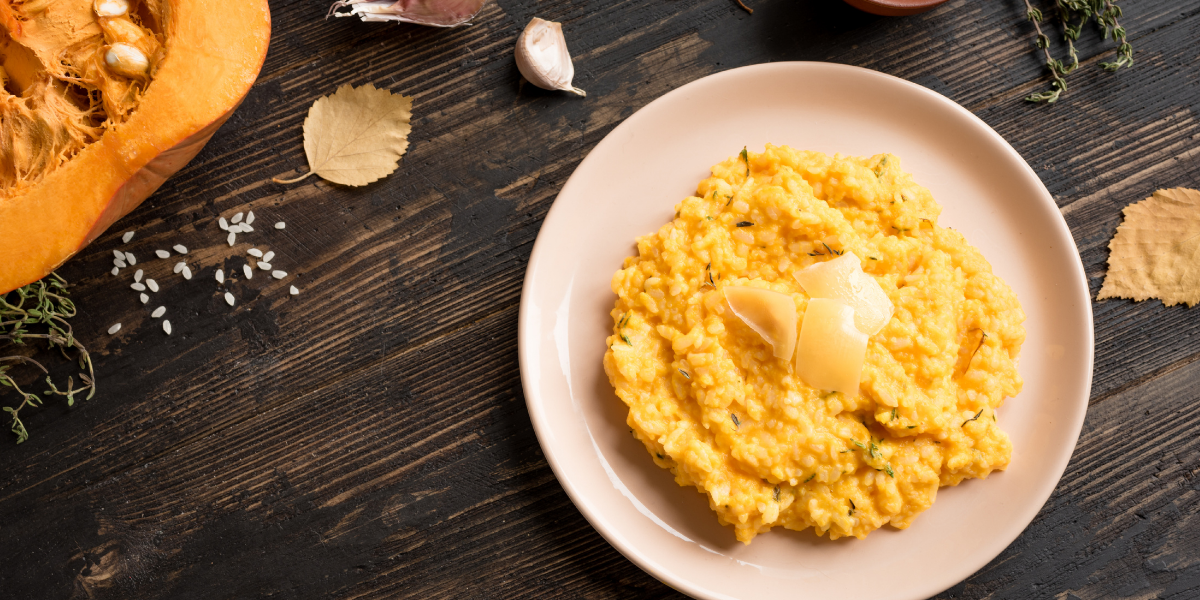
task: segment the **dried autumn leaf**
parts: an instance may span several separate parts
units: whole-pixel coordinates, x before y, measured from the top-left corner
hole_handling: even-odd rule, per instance
[[[1138,300],[1160,298],[1166,306],[1182,303],[1192,306],[1200,301],[1200,191],[1178,188],[1156,191],[1153,196],[1123,209],[1124,219],[1110,244],[1109,269],[1097,299],[1117,297]]]
[[[304,145],[310,172],[291,180],[273,179],[278,183],[293,183],[314,174],[334,183],[352,186],[362,186],[391,174],[398,167],[398,161],[408,147],[407,137],[410,132],[412,98],[368,85],[355,88],[347,84],[339,87],[334,94],[315,100],[304,123]]]

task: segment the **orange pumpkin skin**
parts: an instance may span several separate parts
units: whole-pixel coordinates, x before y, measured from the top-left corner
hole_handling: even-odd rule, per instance
[[[266,0],[173,0],[164,28],[168,50],[133,114],[36,183],[9,197],[0,197],[0,294],[44,278],[136,207],[197,154],[248,93],[265,59],[271,31],[269,7]]]

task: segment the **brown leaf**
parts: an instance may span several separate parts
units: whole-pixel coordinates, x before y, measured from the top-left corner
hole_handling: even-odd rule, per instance
[[[279,183],[291,183],[315,174],[331,182],[352,186],[362,186],[391,174],[398,167],[398,159],[407,151],[410,126],[412,99],[369,84],[355,89],[348,84],[340,87],[330,96],[319,98],[310,109],[304,124],[304,144],[310,172],[293,180],[274,179]]]
[[[1200,191],[1177,188],[1156,191],[1153,196],[1124,208],[1124,219],[1110,244],[1109,269],[1097,299],[1117,297],[1139,300],[1159,297],[1166,306],[1184,303],[1191,307],[1200,301]]]

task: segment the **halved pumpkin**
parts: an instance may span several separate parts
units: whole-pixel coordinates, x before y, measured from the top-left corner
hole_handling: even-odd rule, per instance
[[[0,91],[0,294],[45,277],[137,206],[197,154],[247,94],[264,62],[270,35],[270,12],[265,0],[0,0],[0,79],[5,89]],[[128,14],[105,17],[124,5]]]

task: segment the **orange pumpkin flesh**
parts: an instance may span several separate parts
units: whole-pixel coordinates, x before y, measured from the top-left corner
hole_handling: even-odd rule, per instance
[[[57,164],[49,166],[30,183],[9,186],[0,191],[0,294],[43,278],[127,214],[195,156],[246,95],[264,62],[270,34],[269,6],[265,0],[147,0],[139,5],[143,21],[157,20],[153,27],[166,50],[158,56],[144,89],[135,89],[136,100],[122,121],[106,123],[99,136]],[[34,3],[27,0],[0,0],[1,54],[9,90],[27,85],[36,76],[32,53],[21,53],[20,44],[35,46],[40,39],[53,38],[59,25],[52,18],[35,22],[20,19],[15,7]],[[24,156],[6,146],[0,148],[0,171],[22,160]],[[92,0],[45,0],[50,12],[63,5],[81,3],[91,10]]]

